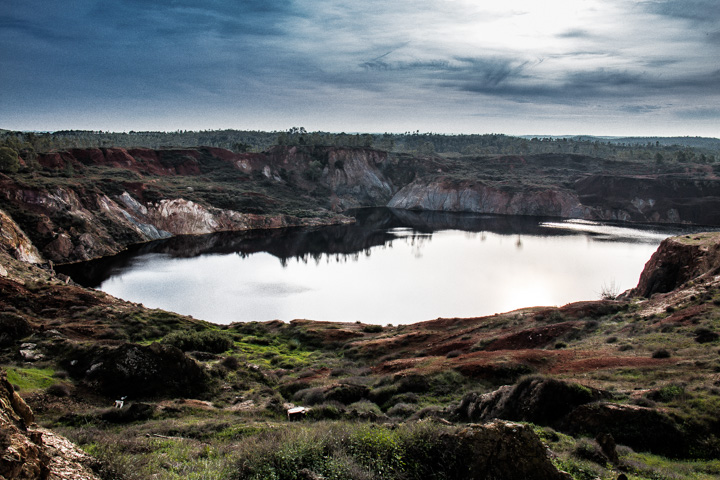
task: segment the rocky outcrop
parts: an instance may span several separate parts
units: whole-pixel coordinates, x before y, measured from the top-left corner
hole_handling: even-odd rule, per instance
[[[47,259],[60,263],[79,261],[115,254],[131,244],[166,238],[174,235],[203,234],[232,230],[243,230],[259,228],[275,228],[303,225],[316,225],[323,222],[314,218],[299,218],[287,215],[259,215],[205,206],[182,198],[168,199],[144,203],[126,191],[114,198],[96,191],[58,187],[52,190],[24,187],[7,180],[0,183],[4,189],[0,193],[9,202],[24,216],[26,224],[33,228],[35,241]],[[41,256],[22,232],[7,215],[0,215],[0,220],[3,242],[15,256],[28,261],[41,261]],[[336,222],[350,219],[339,217],[326,222]]]
[[[640,450],[673,457],[687,456],[699,439],[692,439],[674,419],[657,409],[628,405],[622,405],[608,402],[611,396],[608,392],[554,379],[539,377],[529,377],[514,385],[507,385],[487,394],[468,393],[451,413],[457,420],[464,421],[486,422],[495,419],[529,422],[554,428],[573,435],[588,435],[593,436],[609,434],[619,443]]]
[[[720,233],[714,232],[668,238],[664,240],[646,264],[640,277],[637,287],[629,292],[626,296],[636,296],[649,297],[654,294],[671,292],[685,283],[696,278],[706,276],[714,276],[720,274]]]
[[[562,419],[579,406],[608,397],[604,392],[577,384],[560,381],[555,379],[540,377],[529,377],[522,380],[517,385],[506,385],[492,392],[480,395],[475,393],[471,393],[465,396],[455,411],[455,415],[461,420],[477,422],[495,419],[500,419],[531,422],[543,425],[556,425]]]
[[[700,178],[675,174],[650,176],[646,175],[636,175],[632,176],[603,174],[586,176],[575,182],[574,188],[582,204],[591,211],[594,219],[660,223],[687,223],[713,225],[720,224],[720,180],[713,178]]]
[[[666,414],[656,409],[632,405],[624,405],[609,403],[598,403],[580,406],[569,414],[564,423],[563,430],[573,435],[590,435],[594,436],[603,433],[609,433],[617,443],[629,446],[637,450],[646,451],[673,458],[684,457],[690,455],[693,448],[697,448],[700,438],[693,438],[687,435],[675,420]]]
[[[449,452],[453,452],[460,458],[465,458],[467,469],[458,477],[470,480],[492,479],[523,480],[531,478],[537,480],[569,480],[573,478],[568,474],[557,470],[548,457],[547,449],[533,431],[531,426],[527,425],[500,421],[496,421],[485,425],[472,425],[461,430],[447,440]]]
[[[79,349],[71,354],[66,361],[68,372],[76,378],[93,387],[97,391],[107,395],[119,398],[123,396],[134,398],[180,395],[184,396],[200,394],[206,391],[210,380],[206,372],[193,360],[176,347],[157,343],[146,346],[128,343],[112,348],[90,348],[90,352]]]
[[[7,380],[6,374],[3,370],[0,374],[0,480],[39,480],[52,479],[75,480],[100,480],[89,468],[95,461],[63,437],[35,425],[33,413]]]
[[[15,222],[2,210],[0,210],[0,248],[8,253],[18,260],[30,263],[41,263],[44,261],[40,254],[30,240]]]
[[[484,213],[492,214],[554,216],[565,218],[581,218],[591,220],[601,220],[664,223],[720,224],[720,180],[679,175],[631,176],[602,174],[598,175],[585,175],[566,186],[550,183],[551,187],[541,188],[516,181],[502,186],[494,186],[470,180],[458,180],[442,177],[431,180],[420,178],[401,188],[388,203],[388,207],[405,209]]]
[[[470,181],[456,181],[448,179],[438,179],[429,183],[419,180],[406,186],[396,193],[388,203],[388,207],[415,210],[431,210],[511,215],[539,215],[563,217],[584,217],[584,211],[577,196],[570,192],[553,189],[542,190],[534,189],[512,189],[505,190]]]

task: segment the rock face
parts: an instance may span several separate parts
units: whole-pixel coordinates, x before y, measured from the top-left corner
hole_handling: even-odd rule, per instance
[[[203,234],[229,230],[244,230],[256,228],[276,228],[290,226],[315,224],[314,219],[301,219],[285,215],[269,216],[239,213],[235,211],[204,206],[181,198],[161,200],[157,202],[144,204],[126,191],[113,199],[106,195],[95,191],[91,192],[58,187],[50,191],[36,188],[25,188],[13,183],[0,181],[0,195],[20,209],[28,211],[35,224],[35,239],[47,259],[60,263],[85,260],[115,254],[130,244],[165,238],[175,235]],[[42,258],[27,238],[6,215],[0,217],[3,245],[17,257],[32,262],[40,262]]]
[[[0,249],[4,250],[20,261],[31,263],[43,263],[43,258],[29,239],[16,223],[2,210],[0,210]]]
[[[603,175],[586,175],[566,187],[558,184],[543,188],[517,183],[500,187],[490,186],[482,182],[462,181],[441,177],[431,180],[420,178],[402,187],[388,203],[389,207],[406,209],[485,213],[493,214],[552,216],[583,219],[663,223],[686,223],[720,225],[720,181],[710,178],[700,179],[678,175],[642,176]]]
[[[14,390],[12,386],[7,380],[6,374],[3,370],[0,374],[0,480],[37,480],[52,479],[75,480],[100,480],[88,467],[94,462],[91,458],[63,437],[41,428],[34,424],[34,417],[31,410]]]
[[[679,175],[665,175],[651,176],[643,175],[627,176],[609,175],[590,175],[575,182],[575,189],[582,204],[588,207],[598,219],[646,222],[693,223],[697,224],[716,225],[720,223],[720,181],[714,178],[696,178]]]
[[[416,210],[429,210],[514,215],[539,215],[563,217],[584,217],[584,211],[577,196],[570,192],[552,189],[542,190],[503,190],[478,183],[466,181],[460,182],[447,179],[439,179],[428,184],[421,180],[409,184],[396,193],[387,205],[392,208]]]
[[[646,264],[636,288],[629,292],[629,296],[639,296],[648,297],[656,293],[668,293],[690,280],[703,276],[713,276],[720,273],[720,233],[703,233],[679,237],[672,237],[664,240]]]

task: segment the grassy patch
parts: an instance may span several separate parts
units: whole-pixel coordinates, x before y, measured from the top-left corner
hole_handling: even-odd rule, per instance
[[[21,391],[28,391],[44,389],[56,383],[58,379],[54,377],[55,371],[50,368],[41,369],[37,368],[19,368],[9,367],[7,370],[7,380]]]

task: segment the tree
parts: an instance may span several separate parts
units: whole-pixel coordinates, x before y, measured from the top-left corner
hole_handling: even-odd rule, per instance
[[[0,147],[0,171],[7,173],[14,173],[18,171],[20,164],[18,155],[16,151],[8,147]]]

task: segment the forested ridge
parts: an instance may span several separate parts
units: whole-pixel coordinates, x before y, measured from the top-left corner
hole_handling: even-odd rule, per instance
[[[298,145],[372,148],[390,152],[429,156],[492,155],[525,155],[545,153],[561,153],[587,155],[607,159],[665,162],[713,163],[720,159],[720,139],[699,137],[594,137],[590,136],[558,137],[520,137],[497,134],[452,135],[416,132],[374,134],[310,132],[301,127],[294,127],[286,131],[249,131],[233,130],[179,131],[112,132],[73,130],[41,133],[0,130],[0,146],[11,148],[26,160],[32,161],[34,155],[50,151],[77,148],[131,147],[160,148],[176,148],[206,146],[224,148],[238,153],[264,151],[275,145]]]

